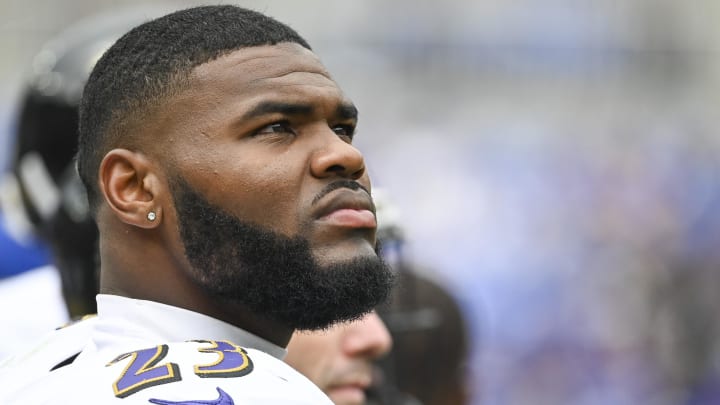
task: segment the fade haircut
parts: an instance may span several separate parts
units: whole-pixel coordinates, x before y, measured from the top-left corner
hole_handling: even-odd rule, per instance
[[[145,119],[171,97],[188,88],[190,76],[194,68],[242,48],[290,42],[311,49],[305,40],[291,28],[269,17],[254,11],[230,5],[196,7],[175,12],[143,24],[131,30],[110,47],[96,64],[86,84],[80,106],[78,155],[77,168],[87,190],[91,210],[95,212],[100,199],[97,177],[100,164],[105,154],[114,147],[137,148],[136,134]]]

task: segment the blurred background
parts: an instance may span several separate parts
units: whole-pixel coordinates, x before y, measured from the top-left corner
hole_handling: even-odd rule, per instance
[[[306,37],[362,113],[356,142],[364,152],[375,184],[390,196],[407,239],[407,257],[449,288],[461,304],[471,328],[473,348],[467,362],[474,404],[576,404],[720,404],[720,121],[718,117],[720,74],[720,4],[709,0],[686,2],[663,0],[593,1],[562,0],[470,1],[454,0],[280,1],[237,1],[288,23]],[[150,1],[65,0],[0,0],[0,167],[6,167],[16,105],[34,55],[48,39],[80,18]],[[160,3],[172,9],[200,3],[192,1],[167,1]]]

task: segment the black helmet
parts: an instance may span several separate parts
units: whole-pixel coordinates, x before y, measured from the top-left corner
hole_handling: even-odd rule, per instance
[[[94,17],[74,25],[48,42],[34,58],[26,88],[20,100],[15,135],[14,149],[10,156],[11,172],[3,178],[1,195],[3,211],[10,233],[20,238],[29,234],[37,235],[50,245],[54,263],[60,271],[64,296],[71,317],[96,311],[95,296],[98,290],[97,229],[90,215],[85,190],[76,170],[74,158],[77,150],[78,108],[83,88],[93,66],[107,48],[131,28],[160,14],[164,10],[142,8]]]

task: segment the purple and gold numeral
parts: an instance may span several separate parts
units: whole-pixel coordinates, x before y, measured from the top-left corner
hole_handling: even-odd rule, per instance
[[[120,376],[113,385],[115,397],[124,398],[146,388],[182,380],[178,364],[170,362],[163,364],[157,364],[165,358],[169,350],[168,345],[160,345],[153,348],[126,353],[119,356],[106,365],[109,366],[129,358],[130,360]],[[228,341],[200,340],[195,342],[204,343],[212,346],[198,348],[198,352],[215,354],[219,357],[214,363],[193,366],[195,374],[204,378],[217,378],[238,377],[246,375],[253,371],[253,363],[244,349]]]
[[[157,365],[167,354],[168,350],[168,345],[160,345],[154,348],[136,351],[119,356],[108,364],[108,366],[126,358],[131,357],[130,361],[121,375],[113,385],[114,392],[116,397],[124,398],[143,389],[162,384],[170,383],[181,380],[180,372],[177,364],[173,363],[169,363]]]
[[[197,350],[203,353],[216,353],[219,357],[214,363],[203,365],[196,365],[194,368],[196,375],[203,378],[226,377],[237,377],[245,375],[249,373],[253,370],[253,364],[251,360],[244,349],[228,341],[200,341],[198,342],[211,344],[213,346],[199,349]]]

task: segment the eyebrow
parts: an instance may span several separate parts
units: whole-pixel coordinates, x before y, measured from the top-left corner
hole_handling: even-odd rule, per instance
[[[260,116],[277,113],[285,115],[305,115],[313,113],[314,109],[311,105],[269,101],[265,101],[258,104],[248,111],[242,116],[242,120],[255,118]]]
[[[339,105],[336,111],[337,117],[343,120],[357,120],[358,116],[358,111],[355,105],[351,103],[344,103]]]
[[[241,121],[258,117],[270,114],[295,115],[311,115],[316,109],[310,104],[293,103],[269,101],[265,101],[256,105],[241,117]],[[335,112],[338,118],[345,120],[356,120],[358,115],[357,108],[351,103],[343,103],[338,106]]]

